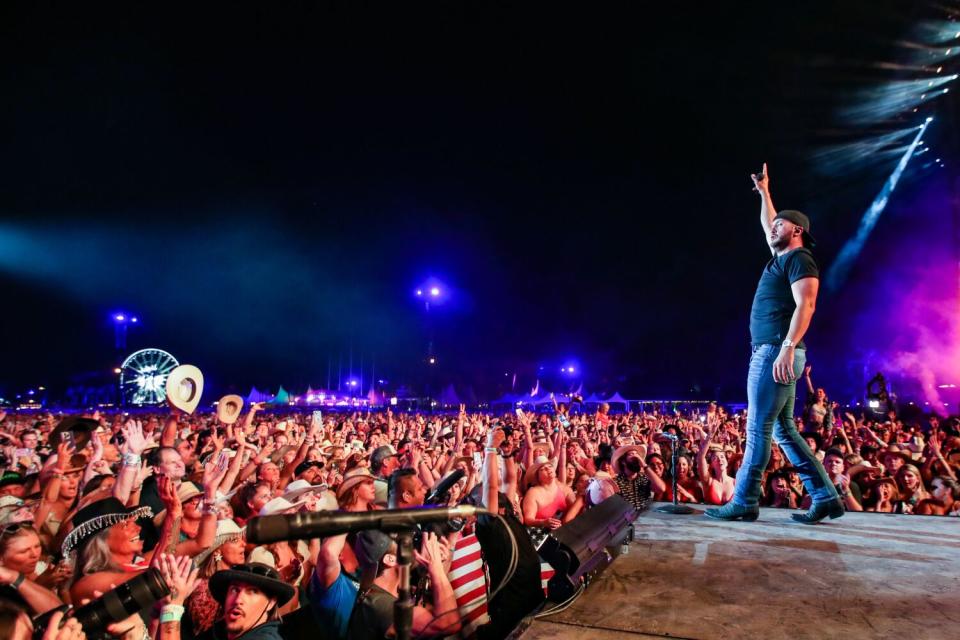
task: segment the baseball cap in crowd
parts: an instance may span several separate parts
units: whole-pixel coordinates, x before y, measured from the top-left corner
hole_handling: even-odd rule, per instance
[[[297,466],[295,469],[295,475],[298,476],[302,474],[311,468],[316,468],[321,469],[325,467],[324,462],[320,461],[305,461]]]
[[[804,246],[810,248],[816,246],[816,242],[810,231],[810,221],[808,217],[800,211],[792,210],[782,210],[777,213],[776,219],[783,219],[803,228],[803,236]]]
[[[374,572],[382,559],[394,544],[394,540],[380,530],[363,530],[357,534],[354,546],[355,554],[362,572]]]
[[[371,466],[377,467],[387,458],[398,455],[395,449],[390,445],[381,445],[374,450],[371,455]]]
[[[22,474],[14,471],[4,471],[0,479],[0,488],[13,485],[23,485],[27,482]]]

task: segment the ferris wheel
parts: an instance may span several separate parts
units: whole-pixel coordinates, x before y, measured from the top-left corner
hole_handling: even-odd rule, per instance
[[[134,352],[121,364],[120,379],[120,388],[122,401],[126,405],[155,405],[164,402],[166,398],[166,384],[169,373],[179,365],[178,361],[169,353],[160,349],[148,348]]]

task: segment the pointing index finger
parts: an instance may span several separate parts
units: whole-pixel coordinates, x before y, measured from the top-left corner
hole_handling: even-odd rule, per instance
[[[762,170],[762,174],[763,172],[764,176],[768,175],[767,163],[764,162],[763,165]]]

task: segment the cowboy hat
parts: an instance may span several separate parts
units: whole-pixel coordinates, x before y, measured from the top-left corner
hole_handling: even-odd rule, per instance
[[[203,492],[198,485],[189,481],[183,481],[177,489],[178,500],[182,505],[193,498],[203,495]],[[166,514],[166,509],[162,509],[154,518],[154,522],[158,526],[164,521]]]
[[[255,562],[235,566],[230,569],[216,572],[209,580],[209,589],[215,600],[223,606],[228,585],[233,582],[241,582],[256,587],[262,591],[269,597],[277,599],[277,606],[284,606],[295,594],[295,588],[283,582],[277,570],[267,565]]]
[[[288,484],[282,496],[285,499],[292,502],[309,493],[320,493],[325,492],[328,488],[326,484],[312,485],[306,480],[300,479]]]
[[[180,365],[172,370],[168,376],[166,384],[167,400],[172,406],[188,414],[192,414],[198,405],[202,394],[204,381],[201,371],[193,365]]]
[[[530,487],[533,482],[537,480],[538,473],[542,467],[549,465],[553,466],[555,461],[550,460],[543,456],[539,456],[532,466],[525,472],[523,480],[526,487]]]
[[[49,445],[55,448],[61,443],[63,432],[72,432],[74,443],[78,450],[84,449],[89,441],[91,436],[90,433],[100,426],[98,421],[91,418],[86,418],[73,416],[62,419],[51,432],[48,438]]]
[[[265,516],[285,513],[290,510],[298,507],[305,503],[305,499],[294,502],[288,500],[281,496],[272,499],[265,504],[260,510],[258,516]]]
[[[619,465],[620,459],[630,452],[637,452],[641,460],[645,461],[647,453],[647,449],[645,445],[627,445],[616,448],[611,458],[611,465],[613,468],[615,473],[619,473]]]
[[[886,458],[891,456],[900,458],[905,464],[910,464],[914,462],[914,459],[907,453],[901,450],[895,444],[879,454],[878,458],[882,463]]]
[[[77,512],[70,521],[74,528],[65,536],[62,546],[62,554],[67,557],[72,551],[80,546],[96,533],[130,519],[136,519],[153,517],[152,509],[148,506],[140,507],[127,507],[118,499],[110,497],[92,503]]]
[[[39,475],[41,485],[45,484],[52,476],[58,473],[68,474],[75,473],[82,471],[87,467],[88,459],[84,454],[74,453],[70,456],[66,467],[61,471],[57,469],[55,465],[51,464],[42,469]]]
[[[217,408],[217,420],[224,424],[234,424],[238,419],[244,404],[243,398],[238,395],[233,394],[224,396],[218,401]]]
[[[337,498],[341,498],[349,489],[363,482],[368,480],[372,482],[376,479],[366,467],[357,467],[347,472],[336,492]]]
[[[195,557],[194,561],[196,565],[200,565],[215,551],[224,544],[231,541],[243,538],[246,527],[241,528],[231,519],[218,520],[216,528],[215,539],[211,546],[207,548]]]

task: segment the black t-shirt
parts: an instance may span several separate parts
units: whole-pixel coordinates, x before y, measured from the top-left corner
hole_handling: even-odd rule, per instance
[[[488,611],[492,621],[488,629],[478,628],[478,636],[482,638],[493,637],[503,637],[515,628],[521,620],[543,602],[544,594],[541,584],[541,573],[540,558],[526,530],[513,515],[504,515],[517,544],[518,550],[517,566],[512,578],[496,595],[489,604]],[[502,521],[496,517],[483,515],[477,517],[475,531],[482,550],[483,558],[488,567],[491,590],[496,589],[504,578],[511,559],[511,541]],[[501,630],[507,632],[500,635]]]
[[[768,344],[779,345],[787,336],[791,319],[796,307],[791,288],[792,284],[804,278],[812,277],[819,278],[819,270],[811,252],[805,248],[797,248],[770,260],[764,269],[757,288],[751,312],[750,321],[751,342],[755,345]],[[800,349],[805,347],[802,341],[797,345]]]
[[[394,604],[397,598],[376,585],[372,585],[369,590],[358,599],[354,607],[349,624],[347,637],[353,640],[383,640],[394,621]]]
[[[156,476],[151,475],[144,482],[141,488],[139,506],[150,506],[155,516],[166,508],[159,495],[159,491]],[[159,537],[159,530],[155,525],[152,518],[144,518],[137,521],[141,528],[141,538],[143,541],[143,550],[147,552],[151,551],[157,544]]]

